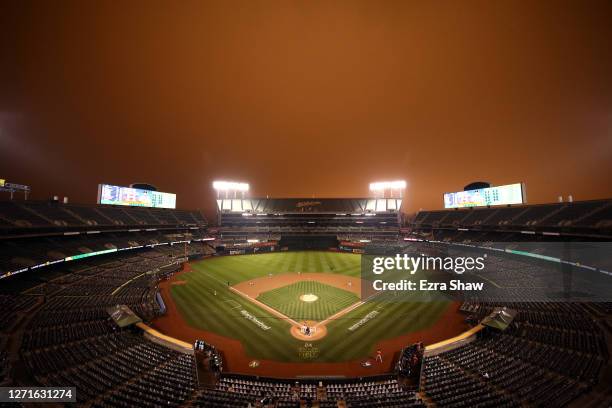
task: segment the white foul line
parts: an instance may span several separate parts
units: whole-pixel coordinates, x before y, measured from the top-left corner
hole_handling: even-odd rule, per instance
[[[302,325],[294,320],[265,304],[255,299],[235,288],[230,286],[230,290],[231,290],[268,311],[269,312],[283,319],[288,321],[292,324],[298,327],[302,327]]]

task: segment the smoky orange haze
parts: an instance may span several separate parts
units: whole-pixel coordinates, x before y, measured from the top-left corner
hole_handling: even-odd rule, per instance
[[[68,195],[72,202],[95,203],[98,182],[125,185],[134,182],[152,182],[159,190],[177,193],[178,207],[204,209],[210,217],[214,208],[213,179],[249,181],[252,196],[295,197],[336,197],[367,196],[369,181],[405,178],[408,183],[404,208],[406,212],[443,207],[442,192],[460,190],[470,181],[483,180],[496,185],[525,181],[529,203],[551,202],[570,194],[577,200],[612,197],[612,1],[237,1],[198,1],[3,1],[0,5],[0,179],[32,185],[34,199]]]

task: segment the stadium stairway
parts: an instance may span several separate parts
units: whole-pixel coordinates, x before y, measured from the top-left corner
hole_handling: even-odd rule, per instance
[[[588,218],[593,215],[606,210],[611,207],[612,207],[612,202],[611,202],[606,205],[598,207],[588,212],[587,212],[582,216],[578,218],[573,221],[574,224],[578,224],[583,220]]]
[[[93,400],[87,402],[85,406],[88,407],[96,406],[99,404],[103,404],[105,400],[114,395],[119,395],[125,390],[129,388],[140,380],[156,372],[163,371],[164,368],[171,365],[174,361],[176,357],[168,357],[165,361],[155,366],[149,370],[141,372],[137,375],[130,378],[126,382],[121,383],[114,387],[109,389],[104,393],[99,395]]]
[[[30,321],[35,317],[36,311],[44,305],[44,302],[41,296],[37,296],[37,302],[31,307],[29,309],[20,311],[16,320],[16,324],[12,327],[8,336],[7,348],[11,370],[10,376],[15,385],[24,385],[36,383],[36,379],[32,378],[23,361],[20,357],[20,350],[25,329]]]
[[[45,216],[38,211],[25,205],[24,205],[20,207],[22,208],[22,209],[46,221],[50,224],[53,225],[57,225],[53,220]]]
[[[6,217],[1,214],[0,215],[0,220],[3,224],[8,225],[12,225],[13,223],[10,219]]]
[[[612,405],[612,367],[609,361],[606,366],[604,366],[597,385],[587,393],[578,398],[570,403],[568,407],[583,408],[610,408]]]
[[[83,223],[83,225],[88,225],[88,221],[83,218],[75,212],[71,210],[68,208],[61,208],[63,211],[69,214],[76,219]]]
[[[93,208],[94,213],[95,213],[101,217],[102,218],[108,220],[109,224],[107,225],[113,225],[114,223],[112,219],[107,216],[102,212],[97,209],[98,208]]]
[[[318,388],[317,386],[317,399],[321,401],[327,399],[327,388],[323,386],[319,386]]]
[[[517,214],[509,219],[508,222],[510,225],[516,219],[518,219],[523,216],[530,210],[530,207],[527,206],[521,211]]]
[[[480,383],[483,388],[489,389],[491,393],[498,395],[500,399],[502,395],[509,398],[514,399],[512,395],[506,392],[506,390],[500,388],[494,384],[490,382],[483,380],[482,376],[475,372],[457,364],[449,359],[448,359],[442,354],[437,356],[446,363],[455,367],[461,371],[465,377],[469,377],[474,380],[478,383]],[[427,392],[427,383],[425,380],[425,392]],[[434,406],[436,406],[434,402]]]
[[[536,220],[535,224],[539,224],[539,225],[543,224],[546,220],[551,218],[562,211],[566,208],[566,205],[563,205],[553,211],[549,212],[548,214],[541,218],[537,220]]]
[[[427,408],[435,408],[436,406],[436,404],[423,392],[417,392],[416,394],[419,399],[420,397],[420,399],[426,407]]]
[[[588,392],[570,403],[568,407],[585,408],[610,408],[612,405],[612,362],[608,355],[606,364],[602,367],[597,384]],[[595,319],[598,324],[602,327],[607,347],[607,350],[612,350],[612,329],[607,319],[612,319],[611,317],[601,314],[598,310],[587,304],[583,304],[584,308],[588,309]]]

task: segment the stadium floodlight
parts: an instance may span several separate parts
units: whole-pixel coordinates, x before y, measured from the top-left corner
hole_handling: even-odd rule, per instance
[[[370,183],[369,188],[370,186],[370,191],[378,192],[386,190],[400,190],[406,188],[406,181],[402,180],[398,180],[396,181],[392,181],[376,182]]]
[[[394,197],[394,192],[398,193],[399,198],[402,198],[403,192],[406,188],[407,184],[405,180],[397,180],[395,181],[388,181],[376,182],[370,183],[369,187],[371,192],[373,192],[375,197],[380,197],[385,198],[385,192],[389,191],[391,193],[391,197]]]
[[[244,192],[249,191],[249,184],[247,183],[238,182],[218,181],[213,181],[213,188],[218,191],[235,191]]]
[[[239,193],[242,199],[243,197],[244,199],[245,193],[249,191],[249,184],[243,182],[221,181],[215,181],[212,183],[213,189],[217,190],[217,195],[218,199],[223,193],[226,199],[231,197],[233,193],[233,198],[238,198]]]

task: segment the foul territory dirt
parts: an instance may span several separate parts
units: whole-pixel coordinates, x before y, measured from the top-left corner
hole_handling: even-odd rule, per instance
[[[379,342],[374,349],[383,351],[383,363],[375,363],[370,367],[363,367],[362,363],[366,358],[353,361],[333,363],[293,363],[268,360],[258,360],[259,364],[249,364],[255,359],[248,356],[241,341],[189,326],[179,312],[170,292],[171,286],[176,283],[181,284],[181,274],[190,271],[190,265],[185,265],[184,269],[168,280],[160,282],[159,286],[167,311],[165,315],[157,318],[151,326],[165,334],[193,344],[196,339],[204,339],[223,352],[226,371],[250,375],[273,377],[341,376],[354,377],[381,374],[393,371],[393,364],[403,346],[416,342],[422,342],[426,345],[435,343],[457,335],[467,329],[458,311],[460,303],[451,303],[439,320],[441,323],[433,325],[429,328]],[[249,285],[248,281],[234,286],[256,298],[259,293],[299,281],[310,275],[323,275],[325,280],[318,281],[360,294],[360,280],[332,274],[297,274],[275,275],[275,278],[283,277],[286,281],[266,278],[256,279],[255,285]],[[352,285],[347,284],[353,279]],[[267,287],[264,283],[268,279]],[[375,356],[371,355],[372,362]]]

